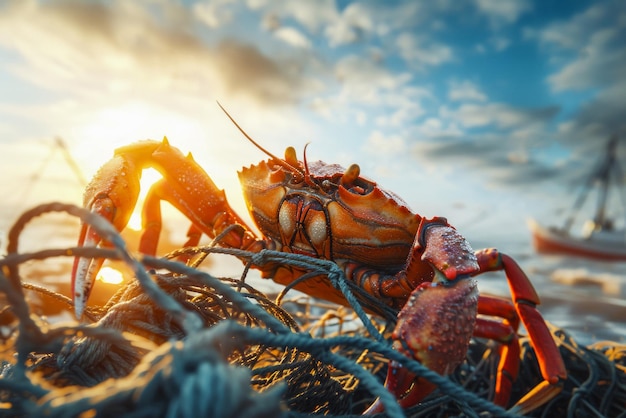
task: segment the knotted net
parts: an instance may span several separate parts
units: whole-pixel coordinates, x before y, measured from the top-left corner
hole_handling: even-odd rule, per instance
[[[170,259],[130,255],[121,236],[106,221],[78,207],[56,203],[36,207],[21,216],[10,231],[7,255],[0,259],[0,292],[5,301],[0,311],[1,350],[0,365],[0,416],[23,416],[214,417],[263,417],[323,415],[341,417],[358,415],[378,397],[382,401],[389,416],[439,417],[460,416],[503,416],[512,415],[490,402],[498,359],[497,343],[473,338],[465,362],[447,379],[392,350],[388,337],[394,321],[381,306],[382,318],[366,316],[354,293],[358,291],[332,262],[268,251],[256,254],[207,246],[177,251],[170,258],[186,253],[194,257],[188,265]],[[32,312],[26,300],[26,292],[35,292],[43,298],[51,298],[71,306],[69,299],[40,285],[30,284],[20,274],[20,265],[74,255],[122,260],[133,270],[137,280],[129,280],[105,305],[87,308],[85,324],[53,322]],[[570,374],[561,393],[530,416],[626,416],[626,347],[615,343],[599,343],[587,348],[576,343],[563,329],[551,328]],[[249,267],[279,262],[327,276],[347,296],[351,309],[300,297],[288,299],[289,292],[271,299],[245,281]],[[115,245],[113,249],[77,248],[52,249],[28,253],[18,251],[20,233],[33,218],[52,212],[65,212],[94,226],[100,235]],[[389,360],[401,361],[407,368],[438,385],[438,390],[417,406],[403,411],[382,385]],[[522,338],[522,364],[512,397],[512,403],[541,381],[534,351],[527,340]],[[225,253],[245,261],[240,278],[217,278],[199,266],[206,254],[215,252]]]

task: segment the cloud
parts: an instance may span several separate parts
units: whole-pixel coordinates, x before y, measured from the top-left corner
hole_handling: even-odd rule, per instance
[[[327,37],[330,45],[334,47],[347,44],[354,43],[363,39],[367,35],[371,34],[374,24],[370,10],[366,5],[358,3],[351,3],[345,9],[341,15],[337,17],[333,23],[328,25],[325,31]]]
[[[525,32],[527,37],[538,41],[545,51],[554,55],[552,60],[555,70],[548,78],[548,82],[556,94],[577,91],[587,92],[592,98],[580,108],[573,118],[561,125],[561,139],[569,143],[594,143],[599,139],[603,140],[614,133],[626,135],[626,123],[623,118],[626,113],[626,102],[623,98],[626,93],[626,82],[623,74],[626,67],[626,48],[623,43],[626,38],[626,9],[623,2],[611,0],[594,4],[570,19],[549,24],[540,29],[530,29]]]
[[[555,91],[560,91],[576,89],[594,88],[618,82],[623,79],[623,70],[626,66],[626,48],[624,48],[624,39],[626,39],[626,8],[621,1],[605,1],[592,6],[568,20],[552,23],[539,30],[530,30],[526,32],[527,37],[537,39],[545,49],[557,55],[557,60],[556,66],[560,68],[549,77],[549,82]]]
[[[487,98],[484,92],[481,91],[475,84],[467,80],[459,82],[455,81],[451,81],[449,84],[448,98],[453,101],[475,101],[484,102]]]
[[[530,28],[526,30],[527,37],[537,39],[545,46],[551,46],[574,51],[582,51],[581,45],[586,44],[590,38],[590,32],[595,32],[596,30],[618,26],[623,26],[624,12],[623,4],[618,0],[610,0],[593,4],[585,10],[566,20],[560,20],[550,23],[543,28],[539,29],[534,29]]]
[[[454,135],[440,136],[436,142],[415,142],[412,147],[412,154],[424,164],[458,164],[457,169],[466,177],[480,178],[484,181],[489,180],[491,184],[508,185],[530,185],[539,181],[550,179],[562,174],[555,166],[540,159],[535,154],[530,152],[531,147],[523,141],[511,141],[508,136],[499,134],[480,134],[470,135],[465,133],[461,135]]]
[[[495,103],[477,104],[470,103],[462,105],[455,109],[450,109],[443,107],[440,112],[444,118],[454,120],[464,127],[469,128],[475,128],[488,127],[500,129],[508,129],[522,127],[537,124],[543,125],[552,119],[558,113],[559,108],[552,106],[540,108],[522,108],[516,107],[503,103]]]
[[[363,149],[366,152],[378,154],[379,153],[387,154],[391,155],[405,153],[406,151],[406,146],[404,138],[398,135],[386,135],[380,131],[376,130],[370,134]]]
[[[488,179],[493,183],[523,185],[553,177],[559,173],[549,160],[541,157],[550,143],[551,137],[546,134],[547,128],[559,112],[559,108],[554,106],[531,108],[518,107],[503,103],[491,102],[462,102],[459,106],[452,108],[446,105],[440,106],[438,117],[429,117],[414,125],[411,130],[412,143],[411,147],[413,155],[425,165],[455,164],[459,170],[477,178]],[[469,92],[473,92],[474,84],[467,82],[451,83],[451,87],[464,86]]]
[[[414,85],[411,72],[391,69],[378,59],[376,54],[368,56],[351,54],[339,59],[335,65],[333,73],[338,85],[325,99],[316,99],[317,111],[328,116],[332,114],[334,118],[345,119],[346,115],[362,125],[368,122],[373,122],[372,129],[392,129],[401,128],[410,124],[424,113],[423,101],[432,100],[432,93],[428,88]],[[324,110],[332,107],[333,111]]]
[[[284,55],[280,57],[266,55],[256,47],[231,38],[205,40],[194,30],[197,8],[191,11],[165,3],[162,16],[134,3],[120,1],[107,3],[68,1],[42,3],[28,2],[12,2],[0,17],[0,43],[18,52],[22,59],[9,68],[16,76],[33,84],[51,90],[73,92],[88,96],[94,91],[101,95],[103,87],[112,94],[139,90],[143,92],[166,91],[175,88],[182,93],[218,97],[237,95],[247,97],[261,103],[280,104],[298,102],[307,86],[300,57]],[[205,9],[204,24],[207,19]]]
[[[385,38],[402,31],[415,31],[419,28],[427,32],[439,23],[435,19],[429,19],[443,4],[443,10],[448,8],[447,2],[402,2],[391,4],[384,2],[364,1],[351,3],[339,14],[326,25],[325,33],[331,46],[339,46],[366,40]]]
[[[214,0],[210,1],[201,1],[193,4],[191,7],[193,13],[197,19],[208,27],[212,29],[229,24],[233,21],[233,13],[229,7],[233,3],[229,0]]]
[[[486,0],[474,0],[475,5],[480,13],[486,16],[494,27],[498,27],[504,24],[509,24],[517,21],[522,14],[532,9],[532,4],[527,0],[500,0],[496,1]]]
[[[385,93],[392,94],[399,91],[410,81],[412,76],[408,72],[402,73],[396,73],[391,71],[375,59],[371,57],[356,55],[349,55],[340,59],[336,64],[334,70],[335,77],[341,84],[341,90],[339,95],[346,103],[357,102],[362,104],[377,105],[387,105],[390,103],[384,99]]]
[[[399,35],[396,39],[396,45],[399,51],[400,56],[413,68],[422,69],[428,66],[437,66],[447,62],[451,61],[453,57],[452,50],[449,46],[434,41],[428,40],[426,37],[406,32]]]
[[[291,27],[281,27],[276,29],[274,33],[277,38],[285,42],[290,45],[298,48],[309,49],[311,48],[311,41],[302,33],[296,29]]]
[[[271,15],[280,20],[292,20],[303,26],[309,33],[316,33],[338,18],[339,13],[334,0],[301,0],[297,1],[283,0],[247,0],[247,6],[254,10],[258,10],[267,15]]]
[[[555,91],[573,90],[598,87],[618,82],[623,78],[623,73],[626,66],[626,50],[623,46],[624,39],[626,39],[626,22],[623,27],[613,27],[598,29],[590,33],[587,41],[583,44],[580,54],[554,74],[550,76],[548,80]]]
[[[584,104],[576,113],[573,119],[562,124],[560,135],[563,142],[579,144],[584,147],[581,152],[586,152],[589,148],[596,149],[598,141],[603,141],[612,135],[617,135],[626,140],[626,100],[626,81],[616,84],[599,92],[590,102]]]
[[[510,46],[512,42],[510,39],[503,36],[494,36],[490,38],[489,38],[488,42],[493,49],[498,52],[504,51],[505,50]]]

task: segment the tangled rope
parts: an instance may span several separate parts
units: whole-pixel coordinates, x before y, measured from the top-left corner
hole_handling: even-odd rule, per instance
[[[151,417],[242,416],[261,417],[325,415],[334,416],[353,416],[361,413],[376,397],[381,399],[389,416],[508,416],[507,412],[491,403],[498,348],[490,341],[472,340],[466,360],[450,378],[444,378],[393,350],[387,340],[391,315],[381,306],[382,319],[366,316],[362,301],[370,308],[377,301],[366,298],[332,262],[270,251],[256,253],[207,247],[176,250],[169,258],[185,254],[194,257],[190,266],[167,258],[132,257],[119,233],[101,218],[75,206],[56,203],[36,207],[22,215],[10,230],[6,256],[0,260],[0,292],[8,302],[0,311],[0,317],[12,317],[0,332],[0,416],[106,416]],[[71,305],[70,299],[37,285],[26,284],[18,270],[23,263],[68,256],[100,257],[126,262],[138,279],[127,282],[104,306],[88,308],[85,314],[92,324],[50,323],[31,314],[23,288]],[[578,416],[580,412],[596,416],[626,416],[626,347],[610,344],[582,348],[561,330],[553,330],[570,374],[563,392],[532,416]],[[327,276],[344,293],[354,312],[344,307],[318,308],[312,300],[286,300],[283,293],[274,302],[244,280],[249,268],[277,262]],[[66,212],[93,226],[101,236],[114,244],[114,249],[75,248],[23,253],[18,252],[20,233],[33,218],[52,212]],[[408,369],[438,385],[438,392],[421,404],[403,411],[382,384],[386,365],[391,360],[402,362]],[[247,262],[240,279],[217,278],[197,267],[207,253],[225,253]],[[515,382],[513,398],[518,399],[541,380],[532,346],[524,341],[520,378]]]

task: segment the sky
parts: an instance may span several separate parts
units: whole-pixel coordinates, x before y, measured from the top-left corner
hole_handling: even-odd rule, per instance
[[[307,158],[348,165],[358,162],[362,174],[401,196],[413,210],[426,216],[444,215],[468,237],[504,243],[512,235],[526,237],[525,218],[536,217],[557,222],[611,134],[626,138],[626,1],[483,0],[399,1],[388,2],[315,0],[81,1],[0,0],[0,175],[7,180],[2,185],[4,220],[41,201],[81,202],[82,184],[55,140],[61,138],[83,177],[90,178],[118,146],[147,138],[160,139],[165,136],[185,153],[189,151],[226,193],[238,212],[245,212],[235,172],[266,157],[247,141],[216,105],[218,100],[247,132],[272,153],[280,155],[287,146],[295,146],[300,156],[308,142]]]

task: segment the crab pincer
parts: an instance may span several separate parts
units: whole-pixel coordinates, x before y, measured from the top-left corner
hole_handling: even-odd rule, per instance
[[[476,281],[469,276],[479,269],[472,249],[462,236],[449,226],[434,222],[424,225],[425,248],[421,259],[430,263],[435,273],[432,281],[422,283],[413,290],[404,306],[398,314],[398,320],[392,334],[393,348],[441,375],[449,375],[463,362],[475,327],[479,295]],[[435,389],[434,385],[427,380],[419,377],[395,361],[391,361],[388,368],[385,387],[394,394],[402,407],[409,407],[416,404]],[[382,412],[383,408],[382,403],[378,400],[367,409],[366,414]],[[442,240],[446,240],[446,245],[442,245]]]
[[[138,171],[133,162],[120,156],[116,156],[101,167],[97,174],[86,189],[84,195],[84,206],[93,212],[98,214],[113,224],[118,230],[122,230],[127,224],[137,200],[140,189]],[[72,273],[72,288],[75,316],[80,320],[95,280],[104,260],[100,258],[93,259],[89,258],[75,257]],[[89,224],[83,224],[81,230],[78,242],[78,246],[108,246]]]
[[[397,324],[392,335],[394,349],[419,362],[430,369],[442,375],[447,375],[453,372],[464,360],[475,323],[478,295],[475,279],[464,279],[448,284],[441,282],[424,283],[416,288],[412,293],[404,308],[399,312]],[[435,389],[434,385],[425,379],[417,376],[397,362],[391,361],[389,366],[385,383],[386,388],[395,395],[401,407],[408,407],[416,404]],[[368,413],[381,412],[381,405],[378,401],[370,407]]]

